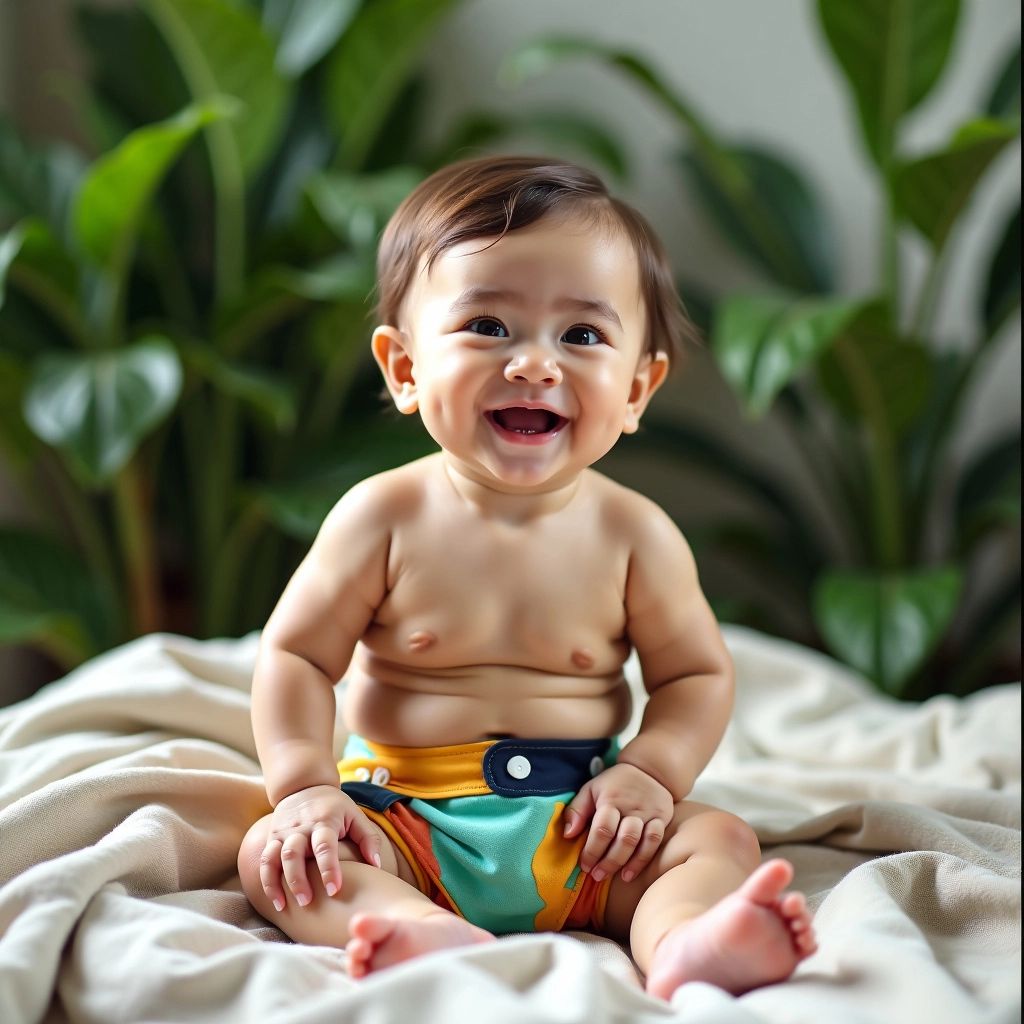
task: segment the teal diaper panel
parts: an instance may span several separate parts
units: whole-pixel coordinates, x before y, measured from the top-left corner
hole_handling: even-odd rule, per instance
[[[458,903],[459,910],[468,920],[494,933],[533,931],[535,918],[544,905],[532,872],[533,856],[545,837],[556,801],[569,802],[572,793],[551,797],[506,797],[497,795],[464,797],[426,801],[415,799],[409,800],[409,807],[430,824],[432,848],[446,889]]]

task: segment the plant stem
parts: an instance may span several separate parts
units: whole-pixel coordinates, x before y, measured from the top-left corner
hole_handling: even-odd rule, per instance
[[[217,308],[222,309],[241,293],[244,277],[244,262],[246,238],[244,201],[245,197],[245,181],[238,148],[231,126],[219,120],[206,125],[204,131],[209,151],[214,188],[215,218],[215,295]],[[179,14],[175,6],[169,3],[151,3],[148,8],[170,43],[182,74],[193,97],[200,101],[209,101],[220,92],[219,85],[194,41],[192,29]]]
[[[913,339],[924,339],[930,330],[937,306],[938,293],[944,278],[947,265],[944,250],[934,252],[927,274],[919,292],[917,304],[911,321],[910,332]]]
[[[160,628],[162,617],[155,544],[151,524],[151,496],[146,482],[142,476],[137,456],[115,477],[114,496],[131,604],[134,631],[139,635],[155,631]]]
[[[245,509],[226,534],[218,552],[208,590],[207,624],[214,635],[224,635],[232,631],[232,598],[243,592],[249,594],[249,588],[242,589],[243,560],[247,554],[251,555],[252,547],[264,523],[262,513],[255,501]]]
[[[834,348],[837,357],[843,365],[864,416],[870,434],[869,469],[873,483],[872,494],[875,529],[876,553],[882,568],[893,569],[900,565],[905,555],[901,512],[898,457],[895,441],[882,399],[870,372],[853,343],[845,338],[838,338]]]

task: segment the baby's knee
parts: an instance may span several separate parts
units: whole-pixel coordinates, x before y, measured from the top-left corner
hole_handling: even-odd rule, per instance
[[[760,847],[757,837],[750,825],[738,816],[725,811],[713,809],[689,818],[671,828],[665,842],[666,850],[681,863],[694,855],[703,854],[719,855],[752,870],[760,863]]]

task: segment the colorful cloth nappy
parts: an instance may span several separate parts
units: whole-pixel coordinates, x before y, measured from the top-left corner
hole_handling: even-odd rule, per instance
[[[610,878],[597,883],[577,863],[587,835],[565,840],[563,810],[580,788],[592,777],[615,762],[619,747],[615,740],[532,740],[506,739],[432,748],[388,747],[351,735],[338,766],[342,788],[391,839],[413,867],[419,889],[435,903],[494,933],[556,931],[566,928],[602,928]]]

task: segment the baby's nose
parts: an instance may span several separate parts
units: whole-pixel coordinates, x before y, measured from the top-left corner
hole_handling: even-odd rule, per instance
[[[562,374],[557,360],[540,345],[530,345],[520,349],[510,359],[506,365],[504,375],[508,381],[516,383],[543,384],[550,386],[556,385],[562,381]]]

